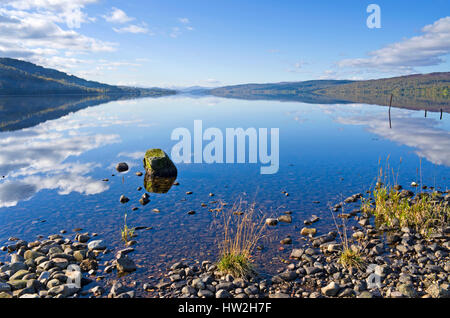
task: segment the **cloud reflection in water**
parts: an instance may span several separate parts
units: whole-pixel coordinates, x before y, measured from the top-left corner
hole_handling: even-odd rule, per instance
[[[391,116],[392,128],[389,127],[388,113],[386,108],[386,112],[365,112],[362,110],[358,113],[353,112],[350,116],[345,117],[341,115],[336,117],[336,121],[343,124],[352,125],[362,125],[366,126],[368,131],[380,136],[385,139],[416,149],[415,152],[419,157],[423,157],[432,163],[438,165],[450,166],[450,131],[441,128],[439,120],[432,118],[417,117],[417,112],[413,111],[393,109]]]
[[[86,128],[103,127],[114,125],[126,125],[132,123],[103,114],[97,114],[93,116],[92,110],[80,111],[76,116],[70,115],[29,128],[13,132],[0,133],[0,175],[8,178],[0,180],[0,207],[11,207],[24,200],[29,200],[38,192],[45,189],[57,190],[60,195],[65,195],[75,192],[87,195],[97,194],[107,190],[109,186],[101,181],[94,179],[87,175],[100,165],[94,163],[67,162],[67,159],[72,159],[79,156],[88,151],[107,145],[120,142],[120,136],[116,134],[95,134],[86,131]]]

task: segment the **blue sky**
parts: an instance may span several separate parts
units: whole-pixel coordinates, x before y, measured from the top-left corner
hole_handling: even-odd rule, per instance
[[[52,67],[89,79],[115,84],[146,86],[218,86],[239,83],[293,81],[330,78],[337,79],[368,79],[422,72],[448,71],[450,48],[450,0],[418,1],[367,1],[345,0],[337,1],[213,0],[132,0],[126,1],[104,0],[2,0],[0,4],[0,55],[28,60],[45,66]],[[369,29],[366,24],[367,6],[373,2],[381,7],[381,29]]]

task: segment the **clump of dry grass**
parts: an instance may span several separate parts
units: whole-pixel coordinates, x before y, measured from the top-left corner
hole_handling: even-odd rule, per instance
[[[263,237],[263,233],[265,228],[264,217],[261,212],[256,209],[255,204],[247,206],[240,202],[234,205],[231,209],[221,210],[223,222],[223,239],[219,241],[220,257],[217,267],[220,271],[227,274],[231,274],[236,277],[244,277],[253,276],[256,272],[253,265],[252,256],[255,249],[258,243]],[[238,211],[241,213],[234,213]]]

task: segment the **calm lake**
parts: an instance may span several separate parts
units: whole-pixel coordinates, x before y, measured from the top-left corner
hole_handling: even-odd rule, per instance
[[[398,175],[398,183],[408,189],[413,181],[445,191],[450,185],[450,121],[447,114],[428,113],[392,108],[390,127],[387,107],[358,104],[336,105],[305,104],[296,102],[252,101],[180,95],[171,97],[114,101],[93,107],[88,107],[30,127],[0,132],[0,246],[7,244],[10,236],[34,242],[38,235],[47,235],[66,230],[65,237],[74,238],[74,228],[82,228],[84,232],[96,233],[112,249],[124,248],[119,231],[124,223],[124,214],[128,213],[128,226],[153,227],[138,232],[136,250],[132,255],[139,269],[126,279],[152,280],[170,264],[184,258],[190,260],[215,260],[218,252],[217,241],[221,237],[216,228],[217,218],[208,210],[217,206],[210,201],[222,200],[230,205],[240,200],[255,204],[265,215],[277,217],[287,211],[292,211],[293,224],[281,224],[268,230],[267,238],[260,243],[265,247],[256,253],[257,264],[263,273],[275,272],[282,264],[280,259],[287,259],[292,248],[302,245],[300,233],[304,220],[315,213],[321,220],[314,225],[322,235],[335,228],[329,206],[353,194],[369,190],[375,184],[378,170],[389,158],[392,180]],[[148,148],[161,148],[169,154],[176,143],[170,137],[174,128],[185,127],[192,131],[196,119],[202,119],[204,127],[231,128],[279,128],[280,163],[278,174],[260,175],[260,164],[177,164],[179,186],[174,186],[165,194],[150,193],[150,203],[144,207],[137,202],[145,190],[137,191],[138,186],[144,187],[144,177],[134,175],[139,171],[144,172],[142,161],[144,153]],[[119,175],[115,170],[116,163],[123,161],[129,164],[130,172]],[[294,245],[282,247],[279,241],[289,235]],[[118,201],[122,193],[131,199],[125,206]],[[9,258],[6,253],[0,251],[0,261]],[[192,210],[197,211],[193,216],[186,213]]]

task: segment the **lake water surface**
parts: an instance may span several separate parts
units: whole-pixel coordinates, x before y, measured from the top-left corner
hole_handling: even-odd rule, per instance
[[[296,248],[303,242],[299,233],[305,219],[315,213],[322,219],[315,225],[321,234],[334,229],[329,206],[352,194],[368,190],[374,185],[379,167],[384,166],[387,158],[400,184],[408,188],[412,180],[445,191],[450,185],[450,123],[447,114],[427,113],[398,109],[391,109],[391,129],[389,123],[388,108],[362,104],[340,105],[316,105],[291,102],[234,100],[211,97],[196,98],[180,95],[166,98],[119,101],[86,108],[56,119],[46,121],[29,128],[0,132],[0,245],[4,245],[12,235],[32,242],[39,235],[49,235],[67,229],[66,237],[74,238],[73,228],[81,228],[86,232],[94,232],[113,249],[123,248],[120,237],[124,214],[128,213],[128,225],[153,227],[138,233],[136,249],[132,257],[140,268],[127,279],[148,280],[151,275],[155,277],[170,264],[183,258],[194,260],[215,260],[218,252],[217,241],[221,237],[215,228],[215,216],[208,210],[217,206],[210,201],[221,200],[231,205],[239,200],[256,203],[258,208],[267,215],[277,216],[292,210],[293,224],[281,224],[269,231],[262,250],[257,252],[256,261],[262,272],[271,273],[281,266],[280,258],[288,259],[291,247],[280,250],[280,240],[290,235]],[[169,154],[176,141],[169,139],[173,129],[183,126],[193,131],[194,121],[201,118],[204,127],[231,128],[280,128],[280,165],[278,173],[271,175],[260,175],[260,164],[177,164],[179,186],[173,186],[167,194],[150,194],[151,202],[143,208],[138,201],[143,192],[136,189],[143,184],[145,178],[136,176],[134,172],[143,171],[142,160],[145,149],[162,148]],[[114,168],[121,160],[130,164],[130,171],[119,176]],[[118,201],[122,193],[131,199],[125,206]],[[0,259],[6,259],[6,253],[0,252]],[[195,210],[197,214],[187,215],[189,210]],[[132,206],[140,209],[132,212]]]

